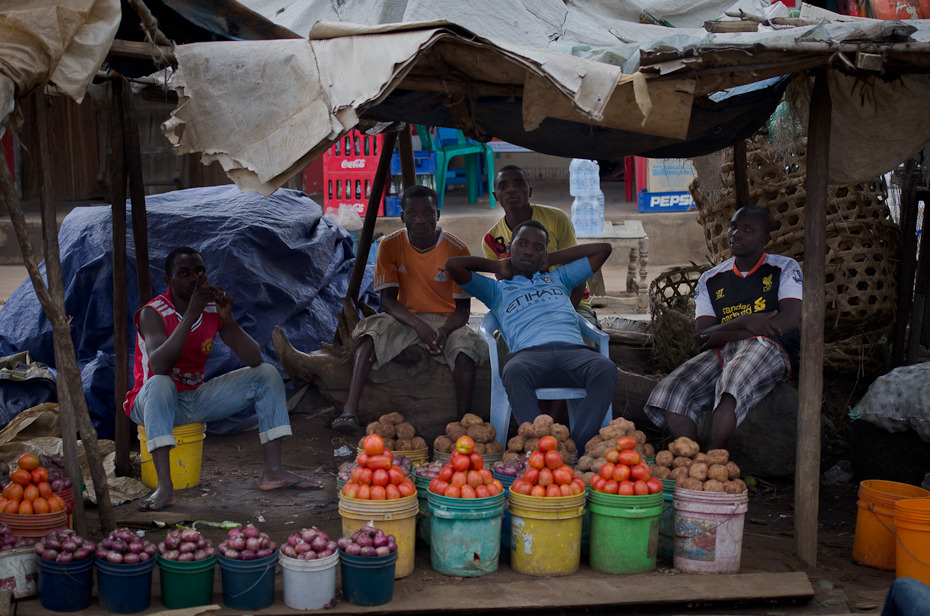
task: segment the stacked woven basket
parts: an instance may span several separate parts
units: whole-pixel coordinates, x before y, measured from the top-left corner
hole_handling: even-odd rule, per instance
[[[827,243],[826,267],[825,366],[834,370],[873,373],[883,371],[883,363],[877,347],[895,321],[896,271],[900,232],[886,203],[887,188],[882,177],[871,182],[850,186],[830,186],[827,207]],[[765,133],[759,133],[747,147],[748,174],[750,202],[766,209],[772,218],[771,240],[766,252],[793,257],[802,265],[805,220],[806,138],[799,141],[793,156],[778,158]],[[727,230],[736,208],[732,154],[729,150],[722,165],[723,189],[717,200],[705,193],[698,178],[689,187],[698,209],[697,222],[702,225],[712,260],[719,262],[729,257]],[[655,298],[660,290],[673,301],[675,294],[667,292],[683,275],[699,275],[699,267],[694,272],[670,271],[658,278],[650,289],[652,303],[663,303],[659,313],[672,306],[670,301]],[[693,320],[693,304],[688,318]],[[674,336],[681,339],[681,332],[674,332]],[[654,321],[658,309],[653,307]]]

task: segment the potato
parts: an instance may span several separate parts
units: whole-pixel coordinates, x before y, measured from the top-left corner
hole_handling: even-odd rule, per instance
[[[691,459],[695,462],[706,462],[706,454],[702,452],[699,452]]]
[[[563,460],[566,464],[571,460],[571,454],[565,449],[564,444],[560,444],[555,451],[558,451],[561,456]]]
[[[482,419],[478,416],[472,413],[467,413],[460,419],[460,423],[466,428],[484,423]]]
[[[711,479],[704,482],[703,490],[707,492],[717,492],[721,493],[725,492],[725,487],[723,483],[719,481]]]
[[[364,445],[365,437],[363,436],[360,440],[358,444],[358,448],[360,449],[364,449]]]
[[[534,438],[538,439],[550,435],[550,426],[544,423],[534,423],[531,428],[531,433]],[[546,415],[542,415],[540,416],[549,417]]]
[[[640,456],[641,458],[645,458],[645,449],[644,445],[640,443],[636,443],[633,450],[637,452]]]
[[[678,456],[672,460],[672,468],[689,467],[694,463],[689,457]]]
[[[624,436],[635,431],[635,424],[632,422],[624,418],[618,418],[611,421],[611,424],[615,424],[623,434],[620,436]]]
[[[379,421],[377,426],[374,429],[374,433],[380,436],[385,439],[394,438],[396,435],[395,425],[387,423],[383,423]]]
[[[727,470],[728,474],[728,479],[732,481],[740,478],[741,473],[739,468],[737,464],[733,461],[729,461],[725,466]]]
[[[645,451],[645,455],[647,458],[654,457],[656,454],[653,444],[647,443],[644,446]]]
[[[605,457],[608,451],[614,448],[614,443],[610,441],[602,441],[595,448],[593,453],[598,457]]]
[[[508,440],[507,446],[507,450],[513,452],[523,452],[525,449],[525,440],[523,436],[517,435]]]
[[[584,480],[585,485],[589,485],[590,479],[597,473],[595,473],[591,471],[587,471],[589,472],[585,472],[582,476],[583,482]]]
[[[570,433],[569,428],[561,424],[554,423],[550,428],[550,434],[555,437],[558,441],[563,442],[567,441],[570,437]]]
[[[569,453],[577,453],[577,448],[576,444],[573,439],[567,438],[564,442],[565,447]]]
[[[434,440],[433,447],[434,451],[442,453],[449,453],[452,451],[453,443],[451,439],[445,435],[440,435]]]
[[[645,433],[639,430],[634,430],[632,434],[637,443],[645,444],[647,439]]]
[[[486,444],[486,454],[502,454],[504,451],[504,445],[495,439],[493,439]]]
[[[669,449],[674,455],[692,458],[701,450],[698,444],[692,440],[686,437],[680,437],[669,445]]]
[[[530,452],[534,451],[538,449],[538,445],[539,439],[534,437],[526,440],[524,450],[526,452]]]
[[[689,477],[676,481],[676,487],[680,487],[684,489],[696,491],[703,491],[704,487],[704,483],[697,479],[690,477]]]
[[[581,470],[586,471],[594,470],[592,467],[594,459],[591,455],[584,455],[579,458],[578,462],[578,466]]]
[[[533,423],[537,426],[544,426],[546,429],[546,434],[542,435],[543,436],[549,434],[549,428],[555,423],[551,416],[542,413],[535,417]]]
[[[744,481],[740,479],[736,479],[727,482],[724,484],[726,492],[730,494],[741,494],[747,490],[747,487]]]
[[[599,435],[595,435],[585,444],[584,449],[585,453],[589,453],[594,451],[598,444],[604,441]]]
[[[392,450],[396,449],[396,444],[395,439],[391,438],[385,438],[384,441],[384,448],[388,450]]]
[[[488,437],[490,433],[483,424],[469,426],[467,429],[467,436],[471,437],[476,443],[486,443],[490,440]]]
[[[608,440],[613,444],[619,438],[625,435],[623,430],[619,426],[609,425],[608,426],[601,428],[598,433],[603,439]]]
[[[383,423],[387,423],[392,425],[396,425],[404,422],[404,417],[400,413],[396,412],[392,412],[384,415],[378,420]]]
[[[397,439],[395,442],[395,447],[397,451],[408,451],[413,449],[412,444],[412,440],[408,439]]]
[[[534,437],[535,431],[532,422],[524,422],[518,426],[518,435],[525,439]]]
[[[416,435],[416,430],[411,424],[406,422],[399,423],[395,427],[396,434],[396,438],[400,440],[409,440],[413,439]]]
[[[485,443],[481,442],[476,442],[474,446],[474,452],[477,453],[484,455],[486,453],[487,453],[486,447],[487,447]]]
[[[651,472],[652,476],[661,479],[669,479],[671,474],[671,470],[667,467],[663,466],[653,466]]]
[[[662,450],[655,455],[655,462],[657,466],[672,468],[672,465],[674,458],[673,454],[667,450]]]
[[[592,470],[595,472],[599,472],[600,468],[608,461],[603,457],[599,457],[594,459]]]
[[[695,462],[690,465],[689,470],[689,476],[696,479],[703,481],[707,479],[708,467],[705,463],[701,462]]]
[[[708,467],[707,474],[708,479],[716,480],[722,483],[729,481],[728,472],[725,466],[718,464],[714,464]]]
[[[688,467],[679,467],[677,468],[671,469],[668,478],[672,480],[678,481],[685,478],[689,478],[689,471]]]
[[[450,422],[446,427],[446,436],[453,442],[457,441],[460,438],[466,434],[466,428],[459,422]]]
[[[421,450],[427,448],[426,440],[419,436],[415,436],[411,441],[411,450]]]
[[[378,427],[379,423],[378,421],[376,421],[369,423],[366,427],[366,435],[370,435],[375,433],[375,431]]]
[[[727,450],[723,449],[714,449],[707,452],[707,456],[706,460],[709,465],[719,464],[725,466],[729,460],[729,454]]]
[[[521,454],[517,452],[513,451],[505,451],[502,456],[502,461],[507,461],[519,458]]]

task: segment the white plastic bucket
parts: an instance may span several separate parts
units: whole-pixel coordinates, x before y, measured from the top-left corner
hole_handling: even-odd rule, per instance
[[[675,510],[674,527],[674,567],[682,572],[693,573],[730,574],[739,572],[745,514],[748,508],[748,491],[736,495],[732,494],[687,490],[676,487],[673,504]]]
[[[283,597],[285,605],[293,609],[306,611],[325,608],[334,601],[336,590],[336,568],[339,563],[339,551],[330,556],[314,560],[304,560],[292,558],[280,554],[279,559],[282,569]]]

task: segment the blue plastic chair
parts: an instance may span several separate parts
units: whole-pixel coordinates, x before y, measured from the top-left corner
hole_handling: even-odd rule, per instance
[[[445,190],[449,182],[450,174],[449,163],[455,156],[463,156],[465,163],[465,180],[469,203],[476,203],[478,194],[480,157],[484,157],[488,185],[490,208],[495,208],[496,203],[493,193],[494,173],[494,153],[488,145],[465,138],[461,130],[449,129],[437,129],[434,135],[426,125],[416,125],[422,148],[436,152],[436,191],[442,208]],[[447,132],[453,134],[454,138],[445,138]]]
[[[500,365],[497,341],[493,334],[499,330],[499,323],[494,313],[490,312],[482,320],[479,327],[479,334],[488,343],[491,374],[491,391],[490,410],[491,422],[495,429],[498,441],[506,446],[511,413],[511,406],[500,376]],[[582,388],[539,388],[535,390],[538,399],[553,400],[566,400],[568,404],[570,431],[574,424],[578,400],[586,398],[586,390]],[[599,352],[609,358],[609,335],[599,330],[579,315],[577,315],[580,330],[583,337],[597,343]],[[612,403],[608,408],[601,426],[606,427],[612,418]],[[578,443],[579,449],[585,445]]]

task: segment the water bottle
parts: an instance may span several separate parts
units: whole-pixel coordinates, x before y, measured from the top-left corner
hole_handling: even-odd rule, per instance
[[[592,202],[591,231],[590,236],[595,237],[602,237],[603,231],[605,216],[605,197],[603,192],[598,188],[596,195]]]
[[[586,185],[585,170],[584,168],[587,161],[583,159],[572,159],[569,166],[570,176],[570,196],[578,196],[584,194]]]

